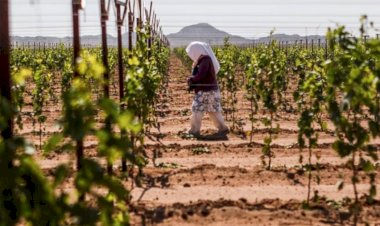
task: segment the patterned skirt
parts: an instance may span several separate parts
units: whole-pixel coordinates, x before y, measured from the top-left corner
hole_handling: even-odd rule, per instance
[[[222,112],[221,101],[221,95],[219,90],[213,90],[211,91],[200,91],[195,94],[194,99],[192,105],[192,112],[203,112],[201,113],[208,112]]]

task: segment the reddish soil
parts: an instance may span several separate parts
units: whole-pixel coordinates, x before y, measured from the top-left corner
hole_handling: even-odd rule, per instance
[[[249,111],[249,104],[243,97],[243,91],[238,92],[239,99],[237,116],[244,124],[239,132],[229,133],[228,140],[210,141],[181,138],[181,134],[188,129],[191,114],[190,109],[193,94],[187,92],[186,79],[189,72],[175,56],[171,56],[170,62],[169,83],[166,93],[162,97],[158,107],[160,131],[151,128],[150,137],[146,139],[146,151],[150,159],[148,166],[144,169],[143,188],[132,188],[133,202],[131,207],[132,225],[274,225],[351,225],[352,221],[346,203],[354,194],[351,182],[351,172],[347,164],[347,159],[342,159],[332,150],[331,145],[335,138],[331,132],[320,133],[318,148],[313,150],[312,164],[319,163],[319,174],[316,167],[312,172],[312,198],[317,191],[319,198],[308,210],[301,208],[307,194],[308,174],[299,162],[300,155],[304,156],[304,164],[307,159],[307,151],[300,153],[297,143],[297,114],[281,112],[277,122],[281,129],[272,145],[275,156],[272,161],[272,170],[267,170],[262,166],[261,149],[267,131],[262,124],[255,125],[252,144],[244,134],[249,134],[251,125],[248,119]],[[73,164],[73,157],[68,154],[55,154],[45,157],[40,153],[36,153],[36,158],[44,170],[48,170],[66,162]],[[59,118],[60,106],[52,103],[44,113],[49,117],[44,127],[43,141],[50,134],[59,129],[54,123]],[[361,224],[367,222],[371,225],[380,225],[380,203],[371,206],[364,204],[360,219]],[[32,121],[24,116],[24,128],[19,132],[39,144],[39,138],[33,132]],[[369,182],[361,171],[358,189],[361,195],[368,192]],[[97,158],[96,149],[96,142],[89,139],[86,143],[86,155]],[[216,131],[206,115],[203,122],[202,133],[209,134]],[[344,188],[338,192],[338,184],[341,180],[345,182]],[[380,167],[377,167],[377,182],[380,178]],[[27,106],[23,112],[31,111],[31,107]],[[320,183],[315,179],[318,173],[320,178]],[[231,121],[226,122],[232,126]],[[159,141],[154,137],[160,137]],[[334,127],[329,125],[330,130]]]

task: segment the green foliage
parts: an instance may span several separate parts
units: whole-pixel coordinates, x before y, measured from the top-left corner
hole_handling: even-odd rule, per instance
[[[372,179],[370,180],[371,188],[369,194],[371,200],[376,193],[376,184],[373,178],[374,173],[374,161],[378,161],[378,155],[374,152],[370,140],[378,136],[379,120],[379,88],[380,87],[379,78],[380,74],[379,67],[380,40],[372,40],[366,41],[364,37],[369,28],[366,26],[367,22],[365,17],[362,18],[361,35],[359,38],[353,37],[342,27],[328,31],[328,38],[330,49],[335,54],[325,65],[327,80],[326,96],[327,102],[327,109],[331,119],[335,127],[335,132],[338,138],[334,144],[333,147],[341,157],[351,156],[349,160],[352,170],[352,181],[354,189],[355,201],[351,206],[351,210],[354,215],[354,224],[357,224],[359,212],[361,208],[359,201],[359,196],[356,185],[360,179],[358,175],[358,163],[361,163],[366,173]],[[367,154],[368,160],[363,157]],[[364,126],[367,122],[368,127]]]
[[[176,163],[161,163],[156,167],[163,168],[169,168],[176,169],[182,166]]]
[[[189,70],[191,70],[192,65],[193,63],[191,59],[192,58],[189,58],[186,52],[186,49],[184,48],[174,48],[173,52],[176,54],[176,55]]]
[[[34,161],[31,155],[31,148],[24,139],[18,137],[5,140],[0,136],[0,169],[3,175],[0,179],[0,225],[8,226],[15,225],[22,219],[34,225],[61,225],[64,216],[64,212],[62,208],[64,197],[59,198],[55,197],[53,188],[44,176],[42,172]],[[15,114],[8,102],[0,96],[0,102],[1,106],[0,111],[0,128],[5,129],[7,120]]]
[[[215,54],[218,59],[220,63],[220,70],[218,74],[218,77],[221,91],[224,96],[225,104],[224,108],[226,113],[226,120],[230,114],[232,123],[232,130],[235,130],[236,116],[235,114],[237,110],[236,105],[238,100],[236,95],[239,88],[239,78],[236,70],[238,57],[239,52],[237,47],[232,45],[229,41],[229,38],[225,38],[223,47],[216,49]]]
[[[167,71],[169,50],[159,45],[158,42],[153,42],[152,49],[148,49],[147,42],[146,40],[150,37],[140,31],[138,35],[139,36],[138,43],[129,57],[127,62],[128,64],[126,74],[125,85],[127,94],[124,100],[129,110],[135,113],[144,124],[151,125],[150,117],[153,115],[153,107],[156,100],[158,89],[160,88]],[[152,54],[148,58],[145,53],[149,51]]]
[[[251,139],[252,141],[253,127],[253,123],[258,120],[253,116],[256,114],[260,104],[268,112],[268,116],[262,118],[262,122],[268,129],[268,135],[264,140],[264,145],[262,149],[263,155],[263,163],[269,170],[271,167],[271,159],[274,155],[271,149],[271,145],[279,128],[279,125],[273,125],[276,118],[276,113],[283,102],[283,95],[287,88],[287,75],[285,54],[279,49],[275,41],[268,46],[262,46],[256,49],[252,54],[250,58],[250,61],[245,72],[247,77],[246,92],[247,90],[247,98],[251,103],[251,113],[250,117],[252,124]],[[268,162],[267,164],[264,157],[268,157]]]
[[[211,153],[209,149],[206,147],[197,147],[199,148],[194,148],[193,147],[192,152],[194,155],[209,154]]]
[[[311,160],[313,155],[312,150],[317,146],[318,138],[317,124],[319,124],[321,129],[324,130],[325,126],[321,119],[324,112],[326,77],[323,69],[324,57],[323,52],[319,49],[312,51],[296,47],[289,50],[288,53],[288,58],[287,63],[294,78],[292,79],[298,80],[297,88],[293,93],[294,102],[297,104],[297,108],[300,115],[298,122],[298,142],[301,154],[300,157],[300,163],[303,163],[303,157],[302,152],[306,147],[308,150],[308,161],[306,167],[308,174],[308,188],[306,204],[309,205],[311,193],[312,170],[313,166]],[[316,178],[319,182],[319,177],[317,174]]]
[[[276,123],[282,110],[288,111],[293,108],[284,95],[287,91],[292,91],[298,122],[298,143],[301,151],[308,149],[308,162],[302,167],[308,171],[308,192],[305,207],[310,207],[309,202],[319,200],[318,192],[311,198],[312,169],[319,169],[319,163],[314,167],[311,161],[313,150],[317,145],[320,131],[327,131],[325,112],[329,116],[336,138],[333,147],[341,158],[347,158],[352,174],[351,180],[354,187],[355,199],[350,208],[356,225],[361,207],[356,186],[362,178],[358,174],[361,169],[369,177],[370,189],[366,197],[368,203],[372,203],[377,193],[375,163],[378,159],[377,150],[371,142],[380,136],[380,41],[373,39],[368,40],[364,38],[371,28],[367,27],[368,20],[362,17],[361,37],[353,37],[342,27],[329,31],[327,37],[329,49],[304,49],[296,45],[282,48],[274,41],[269,44],[244,49],[231,45],[227,38],[223,46],[214,48],[221,65],[218,77],[224,97],[227,111],[231,116],[234,128],[237,96],[240,87],[245,87],[245,96],[250,103],[251,141],[253,141],[254,123],[260,121],[266,127],[267,135],[263,141],[262,156],[264,165],[270,170],[273,156],[272,145],[280,128]],[[101,54],[100,48],[91,48],[83,52],[76,68],[80,76],[73,79],[72,51],[62,45],[55,48],[39,49],[14,48],[12,52],[13,106],[0,97],[0,131],[5,129],[9,118],[14,117],[22,130],[22,113],[26,95],[30,95],[33,107],[32,120],[40,125],[39,136],[42,137],[42,127],[47,119],[43,112],[48,102],[62,100],[63,110],[59,123],[62,130],[50,137],[44,146],[44,151],[73,152],[78,144],[90,137],[97,141],[99,154],[112,164],[118,159],[125,158],[131,166],[137,166],[141,172],[146,163],[143,148],[145,133],[152,126],[157,126],[155,107],[159,93],[167,79],[169,49],[161,44],[158,39],[153,39],[152,46],[148,47],[147,40],[151,38],[144,30],[138,30],[137,44],[131,52],[125,50],[126,75],[124,81],[126,98],[120,103],[98,94],[105,83],[102,76],[105,68],[100,64]],[[32,155],[35,150],[23,137],[17,137],[6,140],[0,137],[0,169],[3,175],[0,180],[0,225],[16,225],[20,224],[45,225],[127,225],[129,221],[128,210],[129,193],[118,179],[106,174],[101,164],[85,157],[80,160],[81,168],[74,174],[68,165],[61,165],[56,168],[51,179],[47,178],[33,160]],[[173,50],[190,69],[192,63],[183,47]],[[62,189],[70,178],[74,177],[74,193],[78,196],[72,197]],[[110,69],[117,68],[117,51],[112,47],[109,51]],[[97,124],[99,118],[109,120],[112,128],[100,128]],[[179,168],[177,163],[161,163],[158,167]],[[194,148],[193,154],[209,153],[208,148]],[[61,83],[60,93],[54,89],[53,83]],[[342,180],[337,188],[342,189],[345,184]],[[84,195],[88,196],[84,201],[79,198]],[[316,179],[318,183],[320,179],[317,174]],[[245,71],[240,75],[239,70]]]
[[[140,151],[143,143],[133,139],[138,136],[142,142],[144,134],[144,126],[150,126],[150,119],[157,96],[156,92],[161,86],[168,69],[168,49],[156,41],[152,48],[152,54],[148,57],[148,47],[138,47],[127,58],[131,66],[125,81],[127,85],[126,96],[127,109],[121,109],[118,102],[99,95],[94,101],[94,94],[97,94],[105,83],[103,77],[104,67],[99,63],[101,54],[99,47],[82,51],[77,68],[80,76],[73,79],[72,55],[71,50],[61,46],[44,50],[17,48],[12,51],[12,69],[14,105],[10,106],[7,102],[0,98],[0,131],[6,127],[9,118],[14,117],[18,119],[20,129],[22,127],[22,112],[26,95],[32,95],[33,107],[33,117],[42,126],[47,118],[42,115],[48,101],[62,100],[63,110],[59,123],[61,130],[50,137],[43,146],[45,154],[54,151],[72,153],[80,143],[90,137],[95,138],[98,144],[99,154],[111,163],[120,158],[125,158],[129,163],[142,169],[146,162]],[[16,225],[20,224],[45,225],[129,225],[128,204],[131,197],[119,179],[107,175],[100,163],[85,157],[77,160],[82,165],[74,175],[70,166],[64,164],[59,166],[52,172],[53,177],[48,179],[34,161],[32,155],[36,150],[22,137],[5,140],[0,137],[0,168],[4,174],[0,181],[0,225]],[[109,119],[113,129],[99,128],[97,123],[100,117]],[[116,49],[110,49],[110,68],[116,67]],[[74,189],[67,193],[63,189],[71,180],[72,176]],[[57,92],[53,84],[61,80],[61,92]],[[135,86],[131,85],[128,75],[134,75]],[[131,135],[125,137],[123,133]]]
[[[16,48],[12,50],[11,61],[11,65],[13,77],[20,77],[21,73],[29,78],[24,78],[16,82],[14,95],[14,100],[21,112],[24,104],[23,95],[26,93],[31,94],[32,98],[33,111],[31,118],[33,121],[34,131],[35,129],[35,124],[39,124],[38,134],[40,138],[40,148],[42,144],[43,123],[47,120],[47,116],[43,114],[43,110],[49,100],[56,102],[58,101],[57,93],[53,85],[57,80],[58,73],[64,68],[66,61],[71,59],[70,56],[71,52],[66,49],[61,45],[56,48],[38,49],[34,49]],[[19,126],[22,130],[21,114],[19,113],[17,121]],[[27,90],[25,85],[32,82],[33,86],[33,90]]]

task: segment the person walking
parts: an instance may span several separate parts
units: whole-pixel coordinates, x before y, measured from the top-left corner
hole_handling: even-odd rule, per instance
[[[200,133],[203,114],[207,112],[217,129],[218,129],[217,136],[226,136],[229,132],[229,128],[225,125],[222,113],[221,100],[221,96],[217,81],[217,74],[220,69],[220,65],[212,49],[207,43],[201,42],[192,42],[186,47],[186,52],[193,62],[192,71],[192,76],[188,77],[188,82],[190,90],[194,90],[195,94],[192,105],[191,127],[188,133],[195,137],[199,137]]]

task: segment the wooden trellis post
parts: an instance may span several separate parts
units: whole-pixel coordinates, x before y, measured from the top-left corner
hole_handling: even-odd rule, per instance
[[[78,77],[79,75],[77,65],[77,61],[80,56],[80,46],[79,25],[79,10],[82,9],[82,1],[78,0],[72,0],[72,8],[73,30],[73,59],[74,77]],[[82,164],[84,155],[83,148],[84,150],[84,141],[82,140],[77,140],[76,143],[76,156],[77,158],[76,167],[78,171],[82,168]],[[78,198],[83,201],[85,198],[84,194]]]
[[[148,49],[148,58],[152,57],[151,56],[152,38],[152,27],[151,29],[152,24],[151,19],[152,21],[152,11],[153,3],[151,0],[150,5],[149,13],[146,9],[147,28],[147,32],[149,36],[147,41]]]
[[[118,68],[119,88],[120,109],[123,110],[123,105],[122,103],[125,96],[124,83],[124,68],[123,61],[122,40],[122,36],[121,27],[122,27],[126,17],[127,11],[127,2],[123,2],[116,0],[115,1],[117,17],[117,23],[118,43]],[[123,155],[121,163],[122,171],[122,172],[126,172],[127,170],[127,164],[126,159]],[[124,8],[123,15],[121,15],[121,6],[125,7]]]
[[[104,94],[103,94],[105,98],[109,98],[110,94],[109,85],[109,68],[108,55],[107,34],[107,25],[106,23],[108,19],[108,15],[110,4],[110,0],[108,1],[108,5],[106,5],[105,0],[100,0],[100,13],[101,11],[100,20],[101,24],[102,44],[102,61],[103,65],[105,68],[105,70],[103,74],[104,81],[103,90]],[[110,119],[106,118],[105,121],[105,129],[109,131],[111,131],[111,123]],[[107,162],[107,171],[109,175],[112,175],[113,171],[113,167],[111,163]]]
[[[288,55],[288,41],[286,41],[286,46],[285,53],[287,57]]]
[[[132,54],[133,45],[132,41],[133,42],[134,23],[135,18],[134,13],[134,5],[132,9],[132,6],[131,1],[129,1],[129,5],[128,22],[128,46],[129,54]]]
[[[9,21],[9,7],[8,0],[0,0],[0,25],[1,29],[0,36],[0,81],[1,97],[11,103],[12,100],[11,95],[11,86],[10,61],[10,52]],[[13,134],[13,122],[12,117],[8,119],[7,126],[4,130],[1,131],[1,134],[4,139],[12,138]]]

